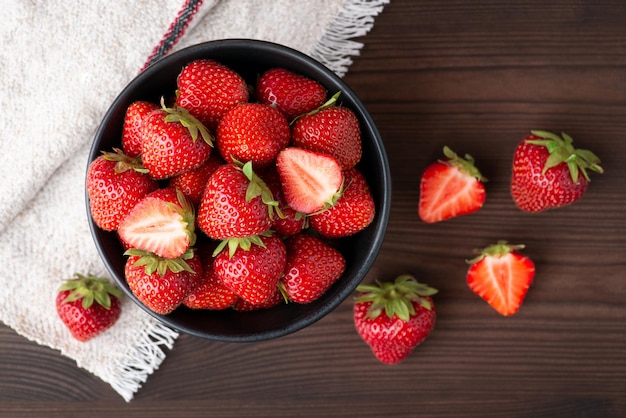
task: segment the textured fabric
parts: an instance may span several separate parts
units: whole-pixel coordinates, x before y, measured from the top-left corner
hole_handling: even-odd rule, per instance
[[[126,400],[130,400],[150,374],[156,370],[175,341],[179,333],[160,324],[128,300],[124,300],[120,320],[105,333],[85,343],[74,341],[55,313],[54,300],[60,282],[77,272],[108,276],[90,236],[84,199],[84,178],[89,147],[99,123],[111,102],[129,81],[147,65],[167,53],[204,41],[228,38],[252,38],[282,43],[312,56],[342,76],[362,45],[349,39],[366,33],[387,0],[211,0],[147,0],[121,3],[98,0],[77,3],[60,0],[16,0],[5,10],[0,31],[0,40],[4,46],[0,63],[0,90],[3,96],[4,111],[0,113],[0,152],[3,158],[0,170],[0,256],[3,266],[0,276],[0,320],[28,339],[57,350],[106,382]]]

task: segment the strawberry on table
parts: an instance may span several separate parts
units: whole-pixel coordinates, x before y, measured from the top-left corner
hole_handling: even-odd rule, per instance
[[[331,105],[311,114],[308,114],[297,119],[293,128],[293,145],[299,147],[333,156],[339,163],[343,171],[353,167],[361,160],[362,150],[361,133],[358,119],[352,110],[341,106]]]
[[[163,188],[149,194],[136,204],[120,224],[118,231],[119,236],[126,247],[135,248],[154,253],[158,256],[166,258],[175,258],[184,254],[196,242],[194,209],[181,191],[171,188]]]
[[[66,280],[61,286],[55,300],[56,309],[60,318],[69,329],[73,337],[78,340],[84,342],[100,334],[115,324],[121,314],[121,306],[120,299],[123,295],[121,291],[113,285],[105,278],[101,278],[91,275],[86,276],[79,274],[75,274],[75,278]]]
[[[169,178],[183,172],[197,167],[206,161],[210,156],[213,144],[213,137],[203,124],[182,107],[167,108],[162,100],[162,107],[150,113],[143,119],[142,128],[142,161],[152,177],[159,180]]]
[[[416,347],[425,340],[434,328],[436,316],[435,308],[432,295],[436,294],[438,290],[418,282],[411,275],[401,275],[396,278],[394,282],[376,282],[370,285],[362,284],[357,287],[358,294],[353,309],[353,317],[356,329],[363,340],[368,344],[379,361],[386,364],[395,364],[407,358]]]
[[[514,202],[522,210],[528,212],[540,212],[548,209],[561,207],[575,202],[581,198],[587,189],[590,180],[588,170],[594,171],[599,173],[603,172],[599,159],[592,151],[574,148],[572,137],[563,132],[561,136],[545,131],[533,131],[527,136],[516,147],[513,158],[511,186],[511,191]]]
[[[224,65],[213,60],[205,59],[191,62],[183,68],[177,79],[178,94],[176,104],[186,109],[212,131],[216,129],[219,121],[228,110],[241,103],[246,103],[249,98],[248,86],[243,78],[236,72]]]
[[[123,124],[122,139],[122,149],[127,156],[134,157],[138,157],[142,151],[141,141],[142,143],[142,136],[141,129],[144,118],[150,113],[159,107],[154,103],[143,101],[137,101],[130,104],[126,111],[126,112]]]
[[[157,189],[158,183],[147,175],[145,170],[138,158],[131,158],[123,154],[121,150],[115,148],[113,152],[104,152],[89,164],[86,180],[86,187],[89,200],[90,213],[95,223],[101,228],[108,231],[113,231],[117,230],[121,221],[139,201],[149,193]]]
[[[503,316],[509,316],[515,314],[519,309],[526,295],[535,275],[535,266],[531,259],[518,253],[525,245],[511,245],[504,241],[500,241],[496,244],[491,245],[480,251],[478,257],[467,262],[471,264],[467,274],[467,283],[471,290],[483,299],[488,302],[490,306]]]
[[[264,168],[275,162],[277,154],[290,143],[291,134],[288,122],[284,115],[272,106],[255,103],[245,103],[237,106],[228,111],[220,120],[217,130],[217,145],[220,153],[226,162],[252,162],[255,168]]]
[[[280,278],[284,272],[286,261],[286,250],[285,245],[281,239],[274,235],[268,236],[260,235],[261,245],[252,245],[249,249],[237,248],[234,253],[224,248],[215,258],[213,266],[217,275],[225,286],[233,291],[241,298],[255,305],[264,304],[275,292]]]
[[[307,214],[315,213],[333,206],[341,194],[344,181],[344,176],[338,161],[331,156],[295,147],[290,147],[282,150],[277,157],[276,164],[281,183],[284,196],[287,204],[295,210]]]
[[[145,251],[131,248],[124,253],[128,256],[125,266],[125,277],[131,291],[146,307],[158,314],[167,315],[180,306],[187,297],[199,284],[202,277],[202,263],[192,248],[180,257],[172,259],[166,259]]]
[[[297,116],[307,113],[316,109],[324,104],[327,92],[325,88],[318,82],[314,80],[283,68],[272,68],[261,75],[257,84],[256,93],[258,100],[262,103],[274,106],[284,114],[288,120],[292,120]]]
[[[342,254],[336,249],[330,246],[320,239],[304,233],[300,233],[287,239],[285,243],[287,250],[287,259],[284,276],[280,279],[280,284],[289,300],[298,303],[309,303],[317,299],[334,283],[340,278],[344,271],[346,262]]]
[[[344,183],[345,187],[343,192],[334,205],[329,208],[318,213],[312,214],[309,218],[310,225],[323,236],[329,238],[340,238],[352,235],[363,230],[370,225],[374,218],[375,214],[375,203],[367,182],[365,178],[357,168],[352,168],[344,171]]]
[[[418,213],[422,221],[432,223],[443,221],[455,217],[475,212],[483,206],[486,196],[484,184],[486,180],[475,166],[473,158],[467,153],[464,158],[459,156],[446,146],[443,150],[445,159],[434,162],[427,167],[421,177]]]

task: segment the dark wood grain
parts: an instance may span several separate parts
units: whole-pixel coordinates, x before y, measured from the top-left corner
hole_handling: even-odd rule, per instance
[[[337,310],[309,328],[280,339],[256,344],[225,344],[182,335],[162,365],[128,405],[110,387],[53,350],[31,342],[0,325],[0,416],[92,417],[251,416],[284,417],[308,416],[541,417],[626,417],[626,87],[626,3],[621,1],[392,0],[363,41],[365,45],[345,78],[368,107],[384,139],[392,170],[393,196],[391,217],[383,249],[366,280],[387,279],[409,271],[437,288],[438,325],[430,338],[405,362],[394,367],[379,364],[354,330],[351,317],[352,301],[347,299]],[[531,129],[567,131],[579,146],[593,149],[602,159],[606,174],[594,176],[584,199],[569,207],[535,215],[524,214],[513,205],[508,188],[511,158],[515,145]],[[416,214],[419,176],[428,163],[439,157],[444,144],[475,157],[488,180],[486,204],[478,213],[431,226],[420,222]],[[473,250],[501,239],[522,243],[537,265],[537,277],[520,312],[511,318],[500,317],[466,287],[464,277]]]

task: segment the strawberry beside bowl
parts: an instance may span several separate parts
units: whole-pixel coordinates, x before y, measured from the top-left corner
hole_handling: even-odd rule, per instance
[[[254,85],[262,73],[273,68],[282,68],[317,81],[327,90],[329,96],[341,91],[338,101],[340,105],[353,111],[358,120],[361,132],[362,156],[356,167],[365,177],[374,201],[375,213],[373,220],[364,230],[338,240],[338,248],[345,259],[345,268],[340,278],[318,298],[308,303],[282,303],[267,309],[244,311],[232,309],[214,310],[189,308],[183,305],[166,314],[159,314],[142,303],[130,289],[125,276],[125,266],[128,258],[116,230],[106,230],[98,226],[91,213],[89,194],[86,198],[90,228],[97,249],[105,265],[116,283],[130,299],[151,315],[174,329],[196,336],[219,341],[248,342],[272,339],[292,333],[314,323],[332,311],[350,296],[369,271],[381,247],[389,218],[391,198],[390,170],[383,143],[374,123],[365,107],[355,94],[338,76],[314,59],[287,47],[263,41],[231,39],[203,43],[176,52],[155,63],[132,80],[111,105],[96,133],[89,155],[89,165],[103,153],[119,147],[127,108],[134,102],[144,101],[158,104],[163,96],[173,95],[177,87],[177,78],[184,66],[199,59],[215,60],[241,75],[248,85]]]

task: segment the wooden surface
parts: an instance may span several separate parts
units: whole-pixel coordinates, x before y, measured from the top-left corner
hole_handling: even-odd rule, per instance
[[[383,249],[366,280],[389,279],[407,271],[441,290],[436,299],[438,319],[434,334],[398,367],[379,364],[355,332],[351,319],[352,300],[347,300],[336,311],[309,328],[275,341],[252,344],[215,343],[183,334],[163,364],[128,405],[110,387],[57,352],[28,341],[5,326],[0,326],[0,416],[94,417],[105,416],[135,417],[256,416],[279,417],[369,416],[482,417],[626,417],[626,156],[626,1],[392,0],[364,41],[365,45],[345,79],[363,99],[384,138],[392,169],[393,198],[390,222]],[[570,133],[578,146],[592,149],[601,157],[606,174],[594,176],[585,198],[569,207],[533,216],[516,209],[509,195],[510,162],[515,145],[531,129],[545,129]],[[421,224],[416,212],[419,176],[428,163],[440,157],[443,145],[474,156],[489,179],[486,204],[479,213],[434,225]],[[466,260],[474,250],[501,239],[527,244],[526,254],[535,260],[538,274],[521,310],[511,318],[500,317],[472,292],[465,285]]]

